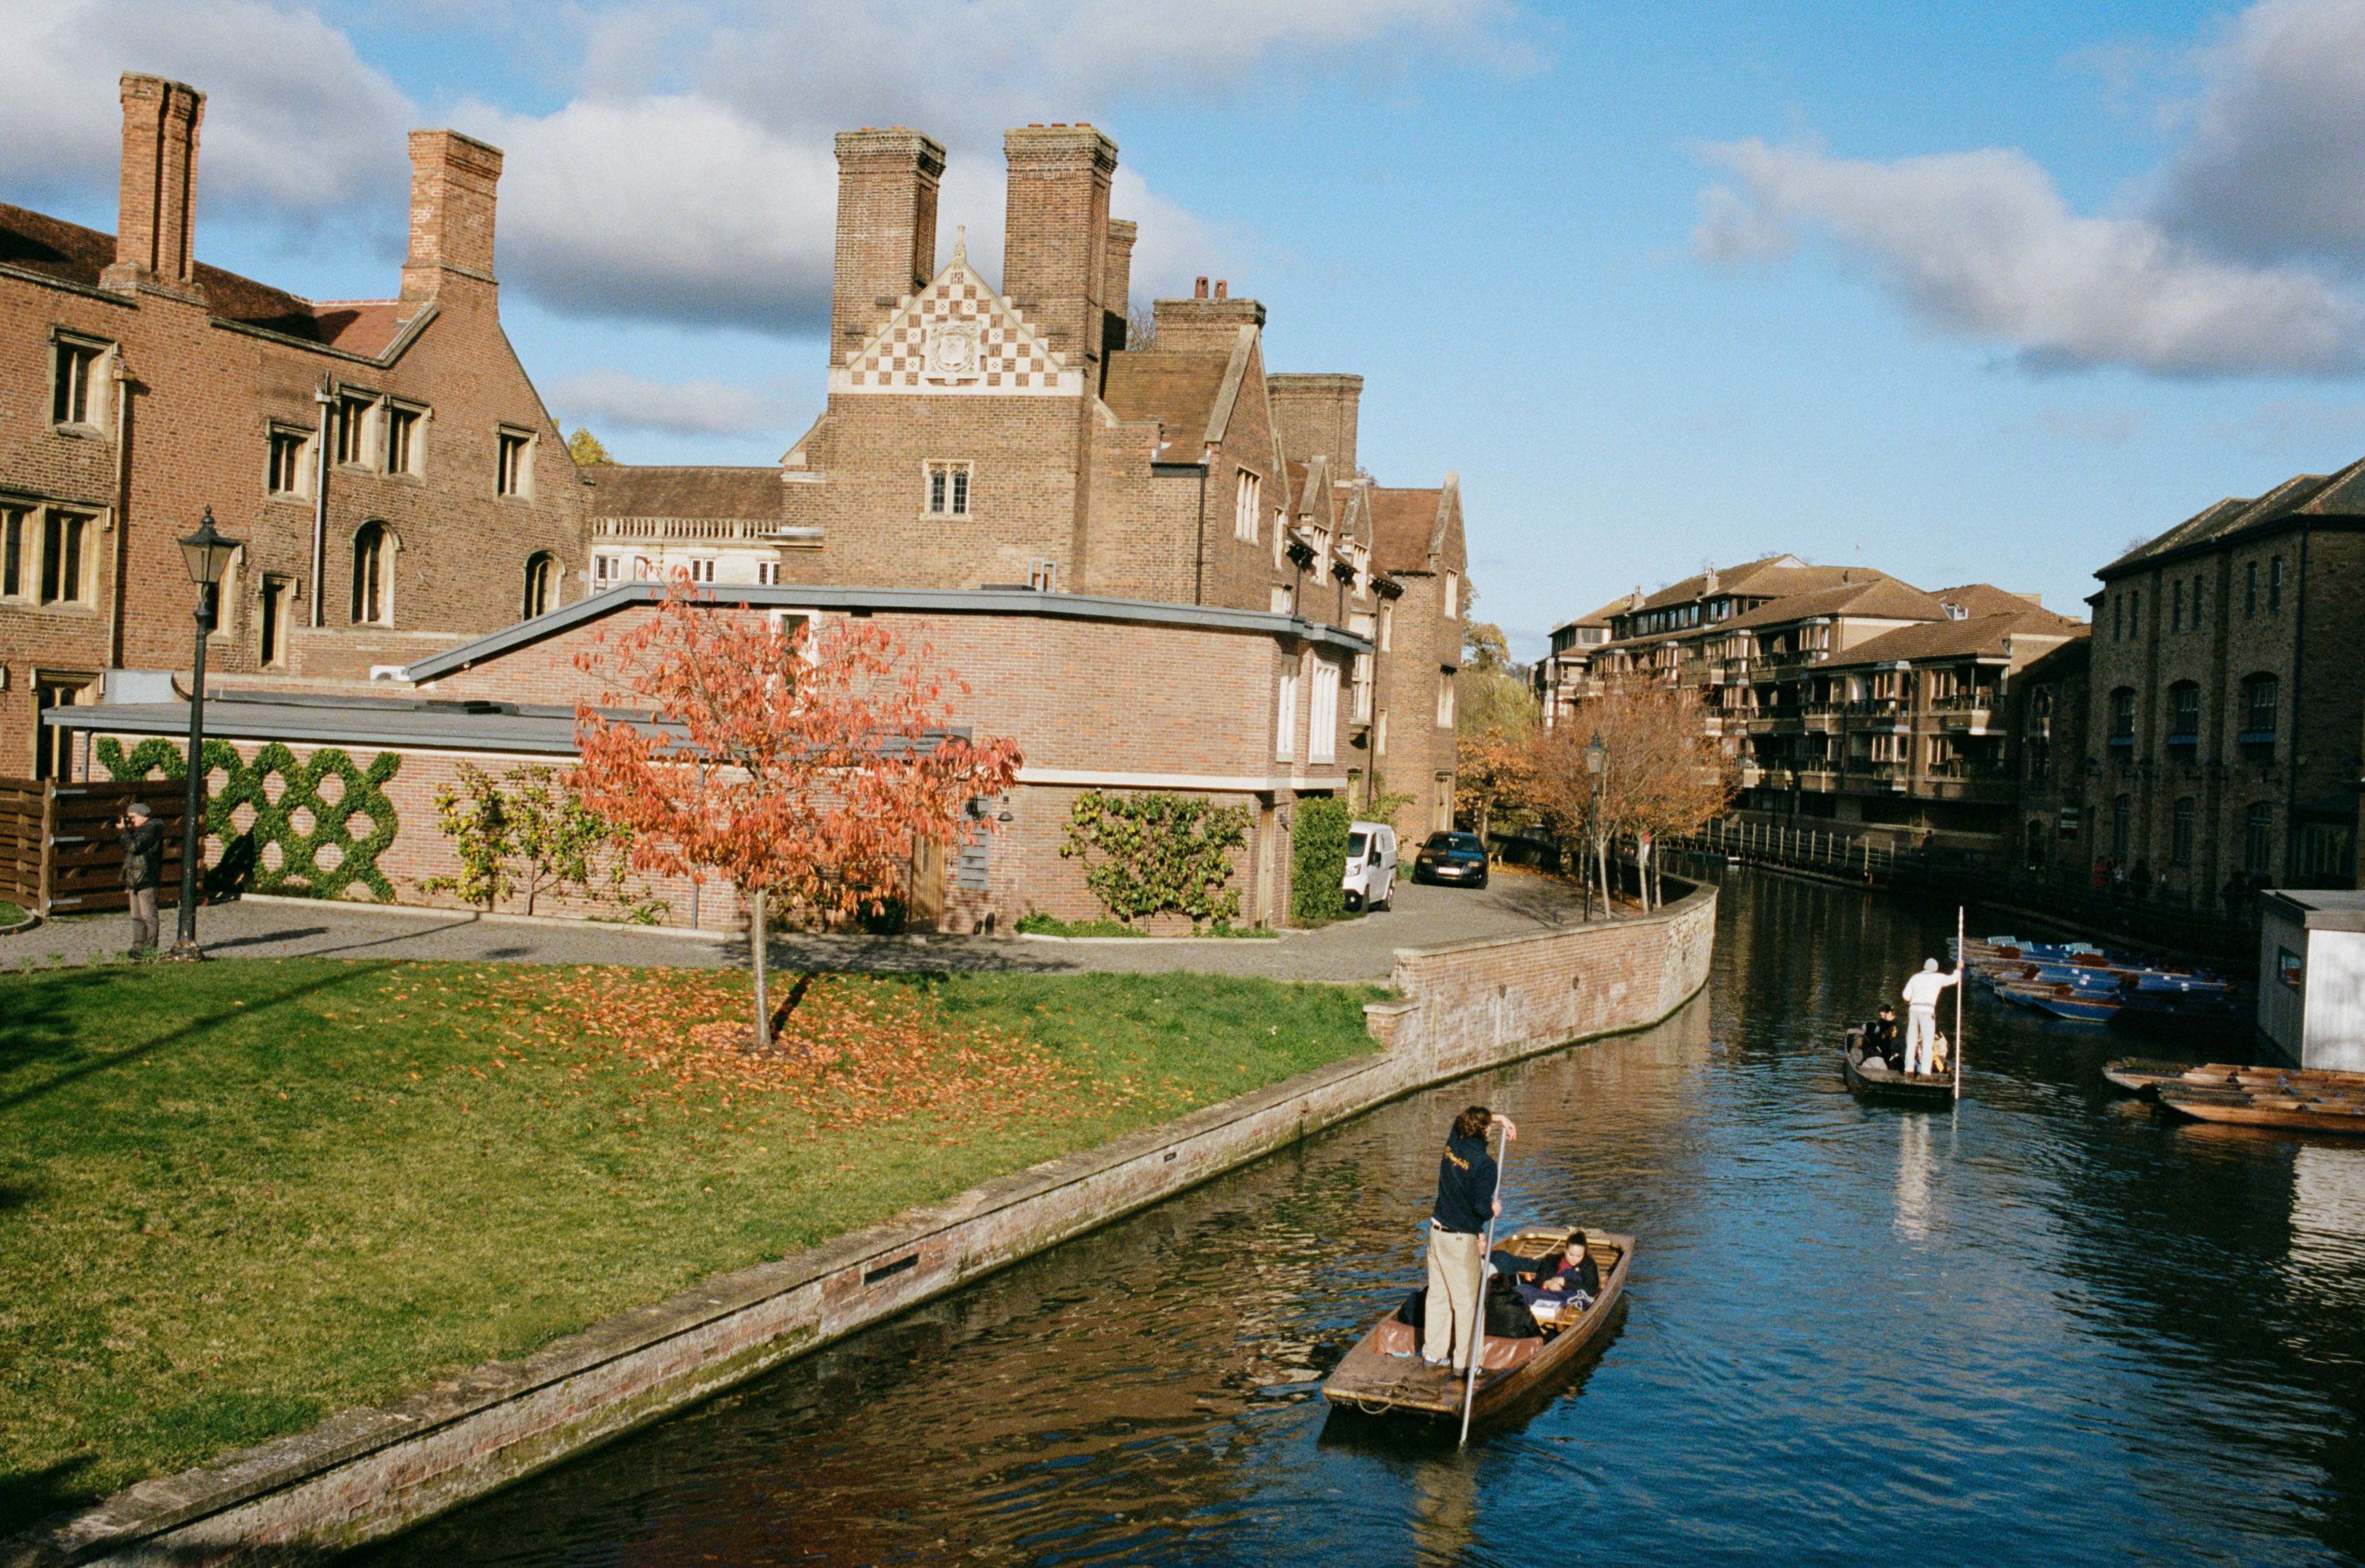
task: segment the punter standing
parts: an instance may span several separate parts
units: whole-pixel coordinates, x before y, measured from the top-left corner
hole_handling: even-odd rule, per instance
[[[1958,983],[1961,978],[1959,959],[1953,973],[1939,974],[1936,958],[1925,959],[1922,971],[1910,978],[1900,992],[1909,1008],[1905,1070],[1911,1074],[1928,1074],[1932,1070],[1936,1032],[1935,1008],[1943,991]]]
[[[1429,1364],[1451,1364],[1458,1374],[1467,1371],[1478,1326],[1485,1258],[1484,1236],[1491,1217],[1499,1214],[1496,1160],[1487,1148],[1492,1126],[1499,1121],[1508,1140],[1518,1136],[1511,1119],[1474,1104],[1456,1116],[1440,1165],[1437,1196],[1431,1222],[1422,1352]]]

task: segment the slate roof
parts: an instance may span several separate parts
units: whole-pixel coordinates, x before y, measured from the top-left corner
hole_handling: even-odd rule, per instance
[[[2192,550],[2214,548],[2247,534],[2276,532],[2306,521],[2337,519],[2352,524],[2365,518],[2365,459],[2329,476],[2303,475],[2291,477],[2263,496],[2252,499],[2225,498],[2098,569],[2095,576],[2106,579]]]
[[[1164,441],[1158,461],[1199,462],[1199,439],[1209,424],[1231,360],[1230,353],[1123,351],[1109,354],[1103,400],[1120,419],[1129,422],[1156,421],[1161,426]]]
[[[314,302],[199,261],[194,275],[213,316],[373,358],[383,353],[405,325],[427,306],[423,301]],[[101,272],[116,259],[114,236],[14,206],[0,203],[0,263],[84,287],[100,287]]]
[[[1817,666],[1817,670],[1940,657],[2009,656],[2008,639],[2013,636],[2083,637],[2084,626],[2046,611],[2033,608],[1961,621],[1940,621],[1902,627],[1866,640]]]
[[[1930,590],[1931,596],[1944,603],[1960,607],[1971,620],[1992,615],[2015,613],[2033,608],[2043,608],[2034,599],[1984,583],[1976,583]]]
[[[775,521],[782,516],[784,488],[779,469],[771,467],[596,465],[582,470],[591,482],[591,510],[593,516],[628,518]]]
[[[1718,570],[1718,593],[1757,596],[1800,591],[1835,582],[1844,568],[1810,566],[1786,554]],[[1647,610],[1690,602],[1707,596],[1705,572],[1685,578],[1645,597],[1640,609]],[[1627,613],[1627,599],[1613,601],[1611,613]]]
[[[1790,593],[1743,614],[1715,623],[1712,627],[1686,629],[1722,631],[1781,624],[1810,617],[1844,614],[1875,619],[1940,621],[1947,618],[1944,606],[1937,598],[1886,575],[1851,567],[1852,575],[1872,578],[1833,584],[1810,591]],[[1836,576],[1839,568],[1828,568]]]

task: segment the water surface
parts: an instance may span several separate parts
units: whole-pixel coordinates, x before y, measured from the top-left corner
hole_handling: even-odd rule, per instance
[[[2107,1091],[2096,1069],[2124,1047],[1973,996],[1967,1100],[1955,1114],[1865,1107],[1844,1092],[1831,1042],[1952,934],[1953,911],[1737,870],[1727,884],[1711,984],[1668,1024],[1417,1096],[786,1368],[714,1402],[436,1522],[367,1555],[371,1564],[1357,1563],[1508,1564],[1565,1560],[1552,1521],[1581,1520],[1585,1561],[2264,1564],[2365,1561],[2365,1148],[2168,1122]],[[1316,1385],[1375,1315],[1420,1280],[1422,1232],[1444,1123],[1472,1099],[1511,1110],[1523,1130],[1506,1167],[1508,1217],[1575,1220],[1641,1238],[1627,1297],[1608,1343],[1532,1414],[1473,1442],[1328,1409]]]

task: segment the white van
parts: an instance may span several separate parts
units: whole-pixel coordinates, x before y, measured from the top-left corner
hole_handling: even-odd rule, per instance
[[[1342,883],[1347,909],[1353,911],[1385,908],[1391,901],[1397,870],[1397,840],[1392,826],[1370,822],[1351,822]]]

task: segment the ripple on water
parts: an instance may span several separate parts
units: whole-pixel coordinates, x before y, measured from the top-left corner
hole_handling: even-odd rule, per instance
[[[2365,1532],[2365,1148],[2161,1122],[2096,1088],[2105,1045],[1972,996],[1966,1103],[1941,1114],[1861,1106],[1840,1089],[1831,1042],[1953,931],[1953,913],[1757,875],[1727,889],[1710,991],[1667,1025],[1422,1094],[1034,1260],[370,1553],[389,1563],[1531,1564],[1547,1522],[1579,1512],[1596,1561],[2039,1564],[2356,1562]],[[1474,1097],[1510,1107],[1524,1133],[1506,1165],[1506,1213],[1635,1233],[1642,1246],[1608,1342],[1543,1406],[1457,1452],[1451,1433],[1330,1412],[1311,1391],[1358,1334],[1422,1278],[1421,1228],[1442,1124]]]

